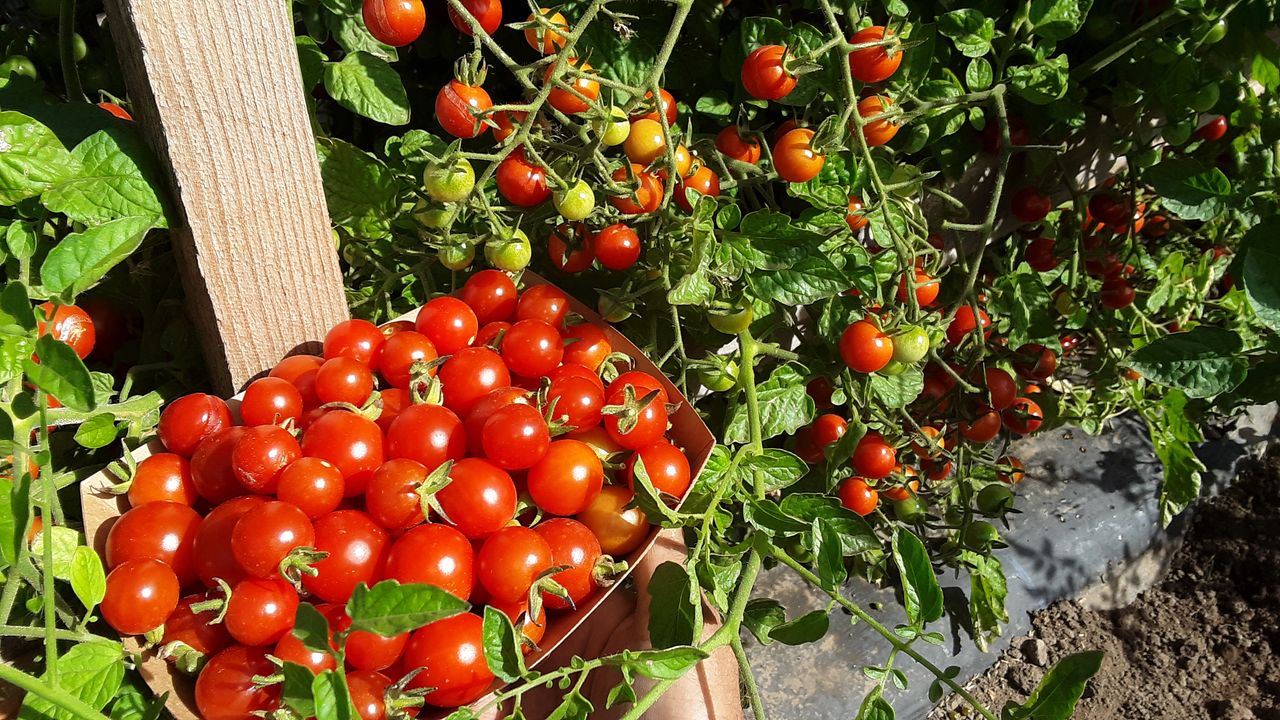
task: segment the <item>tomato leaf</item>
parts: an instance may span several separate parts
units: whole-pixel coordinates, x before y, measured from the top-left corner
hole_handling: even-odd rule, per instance
[[[894,720],[895,716],[893,708],[883,697],[881,688],[878,684],[866,695],[859,709],[856,720]]]
[[[805,305],[840,294],[848,289],[850,283],[844,272],[826,257],[814,255],[803,258],[790,268],[771,272],[763,272],[747,276],[750,286],[757,297],[766,298],[782,305]]]
[[[743,622],[761,645],[770,645],[773,641],[770,634],[774,628],[786,622],[785,608],[777,601],[771,598],[754,598],[749,600],[744,611]]]
[[[40,267],[40,277],[45,289],[55,293],[69,292],[77,295],[95,284],[113,267],[137,249],[150,229],[156,225],[158,215],[123,217],[90,227],[84,231],[66,236],[51,250]]]
[[[1069,84],[1069,61],[1065,53],[1049,59],[1040,61],[1033,64],[1017,66],[1009,69],[1010,87],[1015,94],[1034,104],[1046,105],[1060,99],[1066,94]]]
[[[99,131],[84,140],[72,150],[72,154],[80,164],[81,172],[48,189],[40,199],[45,207],[86,225],[95,225],[126,217],[156,217],[155,226],[167,227],[165,204],[156,189],[163,187],[154,156],[133,126],[123,125]]]
[[[523,677],[528,673],[524,664],[520,638],[511,621],[504,612],[491,606],[485,606],[482,637],[486,663],[495,676],[508,683]]]
[[[79,172],[79,164],[49,128],[29,116],[13,111],[0,112],[0,205],[14,205],[25,199],[39,194]]]
[[[316,716],[316,711],[313,687],[316,680],[314,672],[309,668],[286,660],[280,669],[283,679],[281,686],[281,702],[299,713],[301,717],[309,718]]]
[[[545,720],[587,720],[590,716],[594,709],[593,705],[575,688],[572,692],[565,696],[561,704],[547,716]]]
[[[1061,660],[1050,668],[1025,703],[1020,704],[1009,702],[1003,707],[1002,716],[1011,720],[1066,720],[1072,716],[1077,702],[1082,694],[1089,679],[1093,677],[1100,668],[1104,653],[1100,651],[1089,651],[1071,655]]]
[[[71,574],[73,561],[77,547],[82,546],[80,532],[67,527],[54,525],[48,528],[52,550],[52,573],[59,578],[66,578]],[[43,558],[45,533],[42,529],[31,541],[31,556],[34,563],[39,567],[43,567]]]
[[[1249,303],[1260,320],[1275,332],[1280,333],[1280,250],[1274,241],[1280,233],[1280,223],[1272,218],[1250,229],[1242,242],[1246,248],[1243,261],[1243,280]]]
[[[1226,197],[1231,194],[1231,183],[1219,168],[1207,166],[1195,159],[1175,156],[1161,162],[1148,170],[1144,177],[1161,197],[1163,205],[1171,212],[1186,220],[1208,220],[1226,208]]]
[[[357,585],[347,604],[347,612],[352,621],[351,630],[371,632],[386,637],[414,630],[427,624],[465,612],[469,609],[470,604],[437,587],[424,584],[401,584],[394,580],[385,580],[369,588],[364,585]]]
[[[397,214],[399,184],[391,170],[379,160],[349,143],[334,139],[321,139],[317,144],[327,205],[333,222],[360,237],[373,238],[386,236],[390,231],[390,219]]]
[[[658,566],[649,582],[647,590],[652,599],[648,627],[652,645],[657,649],[694,644],[700,639],[702,624],[700,596],[698,585],[685,567],[678,563],[667,561]]]
[[[868,522],[862,517],[844,507],[833,497],[825,494],[793,493],[782,499],[781,510],[788,518],[795,518],[803,522],[806,530],[814,520],[819,518],[839,536],[843,555],[862,554],[881,550],[881,544]]]
[[[27,288],[19,281],[15,280],[8,283],[0,294],[0,328],[7,328],[15,334],[21,334],[35,330],[37,326],[35,314],[28,298]]]
[[[327,92],[339,104],[357,114],[388,125],[403,125],[409,123],[410,111],[407,93],[399,74],[383,59],[364,51],[358,51],[348,55],[339,62],[325,64],[323,80]]]
[[[17,259],[28,259],[34,255],[38,247],[40,237],[35,230],[33,224],[24,222],[14,222],[8,226],[5,232],[5,241],[10,253]]]
[[[19,548],[25,540],[29,519],[29,505],[30,477],[26,472],[17,474],[17,479],[0,478],[0,557],[6,565],[12,565],[16,560]]]
[[[96,552],[90,547],[78,545],[73,552],[70,567],[69,578],[73,591],[87,610],[91,610],[103,600],[106,589],[106,579],[102,563]]]
[[[776,368],[767,380],[760,384],[757,389],[761,419],[762,438],[766,440],[782,434],[792,434],[801,427],[812,421],[815,411],[814,401],[806,392],[804,379],[806,371],[799,365],[789,363]],[[725,442],[743,444],[750,442],[750,430],[745,406],[739,403],[731,409],[725,433]]]
[[[316,676],[312,684],[312,690],[316,720],[358,720],[360,716],[353,703],[344,673],[331,670],[325,670]]]
[[[77,443],[88,449],[95,449],[103,447],[114,441],[119,434],[119,430],[115,424],[116,418],[112,413],[107,412],[92,416],[77,428],[74,438]]]
[[[1028,14],[1032,28],[1032,32],[1050,41],[1057,42],[1072,36],[1079,31],[1092,4],[1092,0],[1032,0]]]
[[[623,651],[623,662],[639,674],[652,679],[677,679],[699,662],[708,657],[709,653],[694,646],[676,646],[659,650]]]
[[[1163,466],[1163,473],[1160,496],[1161,524],[1166,527],[1175,516],[1200,495],[1202,473],[1206,468],[1193,449],[1192,443],[1202,442],[1203,437],[1197,427],[1186,415],[1187,395],[1180,391],[1175,390],[1168,393],[1158,406],[1143,412],[1154,449]]]
[[[992,555],[983,555],[969,551],[964,551],[961,558],[968,569],[970,580],[969,604],[972,636],[979,649],[986,652],[992,640],[1001,635],[1001,623],[1008,620],[1005,604],[1007,593],[1007,583],[1000,560]]]
[[[1239,354],[1242,347],[1242,340],[1238,334],[1229,330],[1208,326],[1199,326],[1189,331],[1164,336],[1134,352],[1129,365],[1150,381],[1183,390],[1189,397],[1198,398],[1212,397],[1232,389],[1243,381],[1248,368],[1247,360]]]
[[[829,521],[815,517],[812,528],[812,540],[818,575],[823,584],[822,587],[830,591],[835,591],[847,580],[848,574],[844,564],[843,545],[840,534]]]
[[[915,400],[923,390],[924,384],[923,372],[917,367],[908,367],[897,375],[885,375],[878,373],[870,375],[869,384],[872,392],[886,408],[901,408],[905,407]]]
[[[95,399],[92,379],[86,366],[70,346],[46,334],[39,337],[35,345],[35,354],[40,362],[36,363],[30,358],[23,358],[23,369],[28,379],[35,387],[56,398],[64,405],[75,410],[87,412],[95,408]]]
[[[101,709],[114,697],[123,679],[125,667],[123,650],[119,642],[94,641],[74,644],[59,657],[57,679],[42,675],[41,680],[68,694],[78,698],[94,709]],[[28,695],[18,715],[18,720],[72,720],[77,715],[54,703],[39,697],[33,693]]]
[[[958,9],[936,17],[938,32],[952,40],[958,50],[967,57],[981,57],[991,52],[991,42],[995,36],[994,20],[983,15],[981,11],[974,9]]]
[[[336,655],[331,645],[331,629],[325,616],[318,611],[315,606],[307,602],[299,603],[295,616],[295,622],[291,633],[301,641],[306,648],[313,651]]]
[[[772,639],[787,645],[801,645],[816,641],[822,638],[829,628],[829,618],[825,610],[816,610],[774,627],[769,634]]]
[[[295,38],[295,42],[298,55],[301,75],[304,91],[308,92],[323,80],[324,65],[328,58],[315,40],[308,36],[300,36]]]
[[[757,474],[756,478],[766,493],[776,492],[794,484],[808,472],[808,467],[802,459],[792,453],[776,448],[767,448],[758,454],[750,455],[742,459],[741,466],[745,469],[754,470]]]
[[[904,528],[898,528],[893,539],[893,558],[901,578],[905,611],[910,622],[914,624],[931,622],[940,618],[943,610],[943,596],[926,549],[918,537]]]

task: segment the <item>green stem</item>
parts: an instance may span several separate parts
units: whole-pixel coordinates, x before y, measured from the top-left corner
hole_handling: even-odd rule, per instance
[[[53,684],[58,682],[58,654],[56,634],[57,622],[54,581],[53,537],[52,532],[55,522],[54,506],[56,502],[56,489],[53,484],[51,467],[42,468],[41,514],[43,519],[42,565],[44,626],[46,675]],[[48,448],[48,396],[40,391],[39,395],[40,449]]]
[[[0,681],[5,681],[24,690],[30,694],[48,701],[69,713],[73,717],[85,720],[105,720],[103,715],[77,697],[40,679],[26,674],[7,664],[0,664]]]
[[[730,643],[739,665],[741,679],[745,687],[752,712],[755,720],[766,720],[767,716],[764,707],[762,698],[747,656],[743,647],[740,636],[735,636]]]
[[[76,0],[61,0],[59,15],[59,48],[60,62],[68,101],[77,102],[85,100],[74,55],[74,34]]]
[[[1098,53],[1070,72],[1071,82],[1076,83],[1103,68],[1126,54],[1146,39],[1157,36],[1164,26],[1186,14],[1176,5],[1171,7],[1129,33]]]
[[[751,439],[751,447],[757,452],[763,451],[763,443],[761,417],[755,377],[754,367],[758,345],[747,327],[739,336],[741,356],[739,376],[739,383],[745,393]],[[758,490],[757,495],[763,498],[763,493]]]

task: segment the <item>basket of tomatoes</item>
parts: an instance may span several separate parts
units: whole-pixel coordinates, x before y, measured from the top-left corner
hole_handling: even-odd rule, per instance
[[[487,665],[483,648],[487,607],[506,615],[531,667],[580,625],[654,543],[657,532],[635,498],[677,507],[714,447],[714,437],[680,392],[640,350],[586,307],[532,273],[523,273],[521,290],[509,275],[488,269],[471,276],[455,296],[442,296],[381,328],[361,319],[341,322],[324,337],[322,356],[290,355],[230,401],[201,393],[178,398],[163,410],[156,439],[81,484],[86,532],[110,571],[100,613],[139,657],[142,675],[178,719],[272,711],[301,666],[318,678],[343,664],[351,697],[378,703],[399,693],[426,706],[420,716],[474,702],[502,685]],[[371,622],[356,613],[379,598],[398,604],[393,615],[441,618],[406,631],[394,619]],[[305,640],[317,617],[331,648]]]

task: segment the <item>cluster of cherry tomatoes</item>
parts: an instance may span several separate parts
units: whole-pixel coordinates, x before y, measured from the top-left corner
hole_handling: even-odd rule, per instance
[[[104,555],[110,571],[101,616],[121,634],[150,634],[172,654],[208,658],[196,682],[196,704],[207,719],[274,709],[279,688],[252,680],[278,672],[267,655],[322,671],[335,665],[331,655],[309,651],[291,632],[300,598],[314,603],[338,633],[351,626],[343,606],[356,586],[386,580],[434,585],[477,605],[488,604],[506,613],[533,648],[546,631],[546,611],[581,606],[617,566],[609,559],[635,551],[649,535],[651,525],[632,501],[638,460],[656,492],[681,498],[691,484],[689,460],[666,436],[670,398],[659,380],[639,370],[624,371],[606,385],[599,373],[614,362],[612,346],[602,329],[570,314],[566,294],[549,284],[518,290],[511,277],[494,269],[473,274],[456,295],[433,298],[415,317],[379,327],[361,319],[342,322],[326,334],[322,356],[293,355],[249,385],[237,407],[207,394],[186,395],[164,408],[157,431],[165,449],[140,461],[126,487],[131,508],[111,525]],[[394,637],[352,631],[344,644],[350,687],[365,720],[384,717],[383,693],[410,672],[409,690],[427,688],[425,703],[445,707],[464,705],[486,693],[494,679],[483,657],[480,614],[464,613]]]

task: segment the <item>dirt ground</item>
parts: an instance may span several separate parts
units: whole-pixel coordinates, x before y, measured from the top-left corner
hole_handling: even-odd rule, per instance
[[[1102,668],[1087,688],[1074,717],[1083,720],[1280,720],[1280,454],[1273,454],[1264,464],[1242,475],[1227,492],[1197,508],[1188,534],[1165,579],[1124,608],[1098,611],[1087,609],[1073,601],[1062,601],[1032,616],[1033,633],[1015,641],[992,668],[969,684],[969,688],[990,707],[999,708],[1008,699],[1024,699],[1044,674],[1047,664],[1072,652],[1100,648],[1106,654]],[[931,718],[968,716],[935,711]]]

